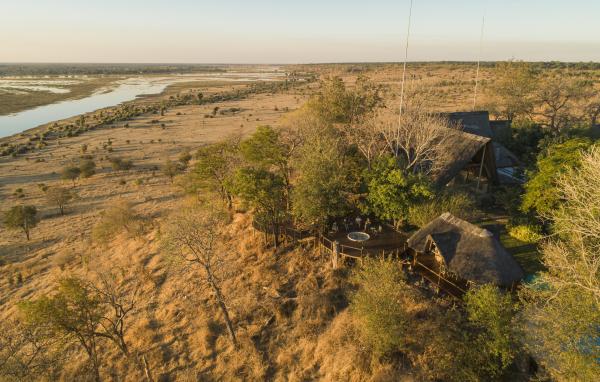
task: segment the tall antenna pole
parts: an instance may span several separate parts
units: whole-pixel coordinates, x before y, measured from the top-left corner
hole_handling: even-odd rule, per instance
[[[472,111],[475,111],[476,105],[477,94],[479,77],[480,67],[480,63],[482,55],[483,40],[485,20],[485,10],[484,8],[484,13],[482,17],[481,28],[480,32],[479,53],[477,64],[475,83],[474,93],[473,100]]]
[[[398,126],[397,130],[396,139],[395,156],[397,157],[399,153],[399,146],[400,128],[401,118],[403,107],[404,88],[406,71],[408,56],[409,41],[411,25],[411,21],[413,4],[413,0],[410,0],[409,12],[405,46],[405,52],[403,64],[403,68],[401,86],[399,111]]]

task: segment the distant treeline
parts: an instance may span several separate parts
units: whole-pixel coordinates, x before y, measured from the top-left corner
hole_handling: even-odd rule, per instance
[[[301,67],[315,67],[336,66],[343,69],[348,72],[361,72],[381,68],[398,66],[402,66],[403,62],[371,62],[367,63],[353,62],[345,63],[329,63],[313,64],[297,65]],[[567,68],[577,70],[600,70],[600,62],[570,62],[551,61],[547,62],[530,62],[533,69],[565,69]],[[412,61],[407,64],[412,67],[416,66],[420,67],[431,66],[474,66],[478,63],[474,61]],[[503,61],[484,61],[480,63],[481,66],[490,68],[495,67],[498,63]]]
[[[22,64],[0,64],[0,76],[46,75],[115,75],[148,74],[186,73],[203,72],[226,72],[224,66],[201,64],[90,64],[48,63],[24,63]]]

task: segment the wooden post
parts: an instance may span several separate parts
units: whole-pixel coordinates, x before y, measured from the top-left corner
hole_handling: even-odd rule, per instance
[[[479,174],[478,176],[476,190],[479,191],[480,183],[483,170],[483,168],[485,157],[486,149],[487,145],[486,144],[483,148],[482,157],[480,165]]]
[[[339,254],[339,243],[338,241],[334,241],[333,244],[332,259],[332,263],[333,269],[337,269],[338,268]]]

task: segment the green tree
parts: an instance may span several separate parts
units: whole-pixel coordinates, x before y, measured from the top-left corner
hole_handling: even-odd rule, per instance
[[[488,284],[469,290],[464,298],[468,324],[467,328],[470,339],[464,346],[469,347],[470,361],[476,373],[487,380],[499,378],[512,363],[517,350],[517,344],[513,330],[513,303],[510,295],[502,292],[495,286]]]
[[[69,166],[63,169],[61,173],[61,178],[64,180],[69,180],[73,182],[74,186],[77,179],[78,179],[81,173],[81,171],[79,167]]]
[[[553,380],[578,381],[595,381],[600,373],[600,347],[598,343],[600,320],[600,151],[596,148],[583,154],[578,167],[572,169],[556,182],[557,193],[562,203],[545,216],[552,222],[553,238],[542,246],[543,261],[546,271],[539,274],[539,281],[523,289],[522,294],[525,310],[522,316],[522,331],[526,340],[526,345]]]
[[[238,165],[238,148],[239,144],[237,139],[233,138],[222,142],[206,146],[199,149],[196,154],[196,161],[193,169],[183,184],[186,191],[192,193],[198,194],[203,191],[216,192],[231,209],[233,200],[228,185]]]
[[[254,166],[268,170],[274,169],[277,174],[283,179],[285,187],[286,206],[289,208],[289,197],[291,190],[291,185],[290,181],[291,175],[291,167],[290,163],[291,155],[295,147],[291,147],[282,141],[279,133],[269,126],[259,126],[256,131],[251,137],[241,142],[240,147],[240,152],[244,160]]]
[[[390,156],[384,156],[375,162],[371,170],[365,173],[365,180],[367,185],[368,191],[366,199],[366,207],[368,211],[373,213],[381,219],[387,219],[392,220],[397,228],[408,219],[409,208],[413,205],[433,197],[433,193],[425,179],[418,175],[406,174],[398,165],[396,159]]]
[[[48,202],[58,207],[61,215],[64,215],[64,209],[67,204],[73,199],[75,195],[71,190],[61,187],[51,187],[46,192],[46,198]]]
[[[37,214],[37,210],[35,206],[22,205],[18,205],[13,207],[9,210],[4,213],[4,219],[3,219],[5,226],[11,229],[22,229],[26,236],[27,240],[30,240],[30,230],[36,226],[39,221]]]
[[[376,259],[367,259],[362,267],[355,272],[352,279],[358,286],[358,290],[350,297],[350,311],[357,321],[363,341],[367,343],[374,353],[379,356],[396,351],[406,351],[406,334],[410,327],[410,317],[405,304],[413,299],[412,291],[403,279],[403,273],[398,263],[392,260]]]
[[[23,319],[29,324],[48,328],[56,336],[62,336],[80,345],[86,353],[92,370],[94,380],[100,382],[100,362],[98,353],[97,334],[102,317],[102,308],[100,302],[81,280],[76,278],[67,278],[60,280],[57,294],[51,297],[45,296],[35,300],[22,301],[18,306],[23,315]]]
[[[330,126],[316,124],[306,132],[305,140],[294,159],[294,165],[299,173],[292,192],[292,212],[299,222],[323,230],[330,218],[345,216],[352,210],[359,184],[360,165],[357,153],[350,150],[337,130]]]
[[[340,77],[335,77],[326,79],[322,82],[320,92],[308,101],[307,107],[313,111],[320,119],[326,123],[349,125],[356,123],[361,120],[382,105],[381,88],[373,83],[366,76],[359,76],[353,89],[348,90]]]
[[[578,167],[580,163],[582,151],[588,149],[593,143],[587,139],[576,138],[567,141],[563,143],[552,145],[543,153],[539,156],[535,170],[529,174],[529,179],[525,185],[525,192],[523,196],[521,208],[525,212],[536,212],[541,215],[545,215],[552,211],[557,209],[561,201],[559,191],[557,187],[557,182],[569,169]]]
[[[231,183],[231,191],[255,210],[255,218],[260,222],[271,227],[272,232],[275,237],[275,246],[277,249],[279,242],[279,227],[286,219],[285,192],[285,184],[282,177],[263,169],[243,168],[237,171],[234,176]]]

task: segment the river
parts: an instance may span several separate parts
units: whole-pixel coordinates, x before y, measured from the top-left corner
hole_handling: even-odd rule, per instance
[[[82,99],[68,100],[38,107],[9,115],[0,116],[0,137],[6,137],[44,124],[100,109],[117,105],[124,102],[133,100],[140,96],[160,93],[169,85],[177,82],[192,81],[245,81],[272,80],[282,77],[284,73],[257,72],[259,73],[215,73],[195,75],[175,75],[171,77],[153,78],[132,78],[122,81],[115,88],[102,90]]]

